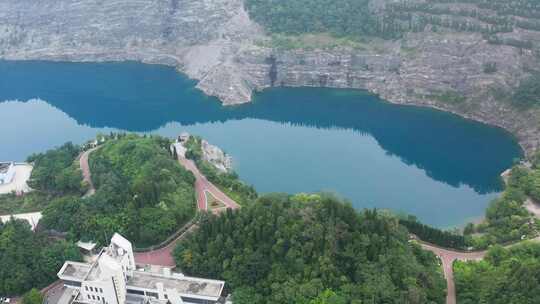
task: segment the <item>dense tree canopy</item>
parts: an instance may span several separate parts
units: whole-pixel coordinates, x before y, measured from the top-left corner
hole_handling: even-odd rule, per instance
[[[428,31],[439,32],[448,31],[481,33],[489,43],[503,44],[526,49],[534,48],[534,44],[526,37],[506,37],[497,34],[511,32],[517,29],[524,30],[540,31],[540,7],[537,0],[442,0],[408,1],[340,0],[245,0],[245,5],[252,19],[264,26],[270,33],[291,35],[329,33],[333,36],[351,38],[356,41],[366,36],[374,36],[389,39],[402,38],[406,33]]]
[[[40,291],[34,288],[32,289],[23,295],[22,300],[22,304],[42,304],[43,302],[43,297],[40,292]]]
[[[444,303],[445,285],[435,256],[408,242],[408,231],[398,223],[397,219],[380,215],[375,211],[369,211],[359,214],[350,206],[330,197],[314,195],[292,196],[274,194],[264,197],[238,211],[229,211],[220,217],[212,216],[203,219],[199,229],[188,239],[179,244],[174,253],[178,266],[188,274],[225,279],[233,293],[234,302],[238,304],[260,303]]]
[[[56,274],[65,260],[73,260],[77,261],[81,260],[80,254],[77,247],[72,243],[64,241],[52,241],[42,234],[32,232],[29,225],[26,221],[17,220],[13,220],[0,225],[0,295],[18,295],[34,287],[41,288],[53,282],[56,278]]]
[[[472,245],[478,248],[486,248],[489,244],[494,244],[520,240],[523,237],[530,238],[536,236],[540,228],[540,220],[534,219],[524,207],[524,203],[528,195],[534,199],[539,199],[540,187],[540,168],[538,164],[534,164],[532,170],[522,166],[516,166],[512,169],[504,193],[498,198],[491,202],[486,211],[486,218],[485,222],[476,226],[471,232],[475,231],[482,234],[471,239]]]
[[[441,230],[421,223],[415,218],[411,217],[399,219],[399,223],[407,228],[409,232],[414,234],[422,240],[437,245],[448,248],[465,249],[467,246],[465,236],[448,231]]]
[[[287,1],[273,0],[246,0],[246,5],[254,20],[266,26],[270,31],[274,32],[292,34],[312,33],[329,32],[338,35],[358,35],[372,34],[376,33],[377,21],[370,12],[368,6],[369,0],[291,0]]]
[[[117,139],[112,139],[90,155],[90,166],[93,181],[97,190],[94,196],[83,198],[66,196],[55,200],[44,210],[43,222],[47,227],[62,231],[70,232],[73,237],[89,239],[105,243],[115,231],[121,233],[139,246],[154,245],[165,239],[191,218],[195,212],[194,176],[178,164],[171,156],[169,150],[169,140],[161,137],[140,137],[136,135],[128,135]]]
[[[61,195],[70,193],[75,194],[84,194],[85,188],[82,182],[82,175],[75,161],[80,152],[80,147],[76,146],[71,143],[67,143],[60,147],[43,153],[31,155],[27,161],[34,164],[34,167],[28,184],[34,189],[53,193]]]
[[[520,106],[527,107],[540,105],[540,73],[536,73],[523,80],[517,88],[513,96],[513,101]]]
[[[454,266],[458,303],[465,304],[487,303],[492,304],[516,304],[537,303],[540,298],[540,243],[527,243],[507,249],[497,246],[490,249],[485,259],[479,262],[456,262]]]

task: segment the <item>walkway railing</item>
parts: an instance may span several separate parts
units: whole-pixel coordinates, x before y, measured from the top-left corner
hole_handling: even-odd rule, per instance
[[[200,221],[201,217],[201,212],[197,211],[196,215],[188,222],[173,234],[168,237],[167,239],[160,243],[159,244],[141,248],[134,248],[134,252],[146,252],[161,249],[168,246],[169,245],[173,242],[177,240],[181,235],[188,231],[191,227],[195,225]]]

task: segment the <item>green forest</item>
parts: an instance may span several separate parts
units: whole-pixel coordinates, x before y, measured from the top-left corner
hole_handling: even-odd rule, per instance
[[[33,287],[40,288],[44,287],[56,280],[56,274],[65,260],[81,261],[81,257],[78,249],[72,242],[52,240],[42,233],[34,233],[26,221],[17,220],[13,220],[4,224],[0,223],[0,266],[0,295],[8,296],[19,295]]]
[[[235,304],[269,303],[310,303],[444,303],[445,285],[437,259],[432,253],[421,250],[419,246],[408,241],[408,233],[395,217],[385,216],[369,209],[359,214],[349,205],[327,195],[299,195],[295,196],[273,194],[260,197],[257,202],[244,207],[239,211],[229,211],[219,217],[209,215],[203,219],[198,230],[176,248],[174,255],[180,269],[191,275],[225,279],[232,293]]]
[[[495,246],[489,250],[484,260],[477,262],[455,262],[454,267],[458,304],[476,304],[480,303],[499,304],[529,304],[537,303],[540,298],[540,243],[526,243],[521,245],[506,249],[500,246]]]
[[[528,196],[537,201],[540,201],[540,163],[537,155],[530,169],[522,165],[518,165],[513,168],[507,181],[506,189],[500,197],[491,202],[485,213],[485,221],[477,225],[469,225],[465,231],[466,234],[478,233],[479,234],[469,239],[470,244],[476,248],[486,248],[490,245],[500,243],[504,243],[517,241],[523,238],[531,238],[536,236],[540,230],[540,220],[536,219],[525,209],[524,204]]]
[[[503,44],[525,49],[532,49],[535,45],[529,40],[503,37],[496,34],[512,32],[517,29],[524,30],[540,31],[540,6],[537,0],[438,0],[416,1],[386,1],[385,5],[378,5],[383,1],[363,0],[290,0],[286,1],[274,0],[245,0],[245,5],[252,19],[265,27],[270,33],[290,35],[328,33],[336,37],[345,37],[352,40],[362,40],[367,37],[378,37],[386,39],[401,39],[406,33],[427,31],[438,32],[448,31],[481,33],[488,42],[495,44]]]
[[[410,216],[407,218],[399,218],[399,223],[407,228],[409,232],[415,235],[423,241],[438,245],[447,248],[466,249],[467,245],[467,240],[463,235],[457,234],[449,231],[445,231],[423,224],[417,220],[414,216]]]
[[[34,189],[58,195],[72,194],[77,195],[81,195],[86,191],[86,187],[83,183],[81,172],[75,160],[81,151],[80,147],[68,142],[62,146],[56,149],[50,150],[44,153],[35,154],[28,157],[27,162],[35,164],[32,173],[31,178],[28,182],[29,186]]]
[[[138,247],[154,245],[164,240],[194,216],[195,210],[194,176],[178,164],[171,156],[169,150],[170,140],[158,136],[144,137],[136,135],[123,135],[116,139],[108,140],[101,148],[90,154],[90,168],[96,189],[95,195],[83,199],[79,196],[63,196],[52,201],[44,210],[42,222],[47,228],[68,232],[71,238],[92,240],[105,245],[114,232],[118,232],[130,239]]]
[[[22,196],[18,196],[14,193],[4,195],[0,195],[0,214],[7,214],[39,211],[49,204],[48,203],[56,198],[64,196],[79,196],[86,192],[88,186],[83,183],[83,178],[76,159],[81,151],[80,147],[69,142],[57,148],[42,153],[34,154],[27,158],[27,162],[33,164],[33,168],[31,176],[28,182],[33,191]]]

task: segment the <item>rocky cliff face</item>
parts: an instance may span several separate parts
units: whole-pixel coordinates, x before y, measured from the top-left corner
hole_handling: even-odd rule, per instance
[[[364,48],[333,48],[329,50],[283,50],[270,48],[259,42],[269,40],[260,26],[251,21],[240,0],[59,0],[51,1],[29,0],[5,0],[0,3],[0,59],[36,59],[82,61],[131,60],[170,65],[199,81],[198,87],[206,93],[217,97],[227,105],[251,101],[253,91],[273,86],[316,86],[366,89],[391,102],[435,107],[504,128],[515,134],[526,151],[531,152],[539,147],[539,112],[535,111],[519,111],[497,100],[497,89],[507,90],[515,86],[526,74],[524,67],[539,68],[538,60],[533,51],[506,45],[489,44],[477,33],[438,32],[412,33],[397,41],[379,41]],[[513,34],[540,41],[537,32],[522,30]],[[484,68],[486,63],[496,63],[496,73],[485,73]],[[375,2],[380,7],[384,6],[384,0]]]
[[[232,172],[232,158],[221,150],[219,147],[210,144],[205,140],[201,140],[201,147],[203,155],[202,156],[203,159],[215,167],[219,172],[224,173],[228,173]]]

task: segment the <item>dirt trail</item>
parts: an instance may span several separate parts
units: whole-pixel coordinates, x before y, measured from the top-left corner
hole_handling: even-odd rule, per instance
[[[93,152],[100,148],[102,146],[98,146],[88,150],[82,153],[79,158],[79,164],[82,171],[83,177],[83,181],[87,183],[89,186],[89,188],[84,196],[85,197],[91,196],[91,195],[95,194],[95,188],[91,178],[91,173],[89,167],[89,155]]]

